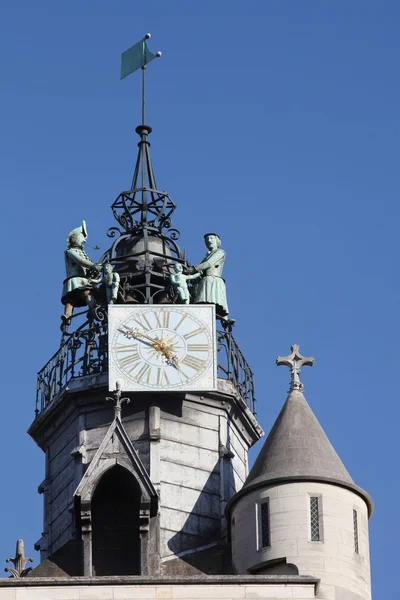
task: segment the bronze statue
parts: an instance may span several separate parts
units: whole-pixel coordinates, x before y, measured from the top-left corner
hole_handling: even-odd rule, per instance
[[[117,272],[113,271],[113,267],[109,262],[105,262],[102,267],[103,275],[103,281],[105,285],[107,302],[108,304],[116,302],[118,293],[120,280],[120,276]]]
[[[206,246],[208,251],[202,262],[193,268],[194,271],[201,272],[201,278],[197,284],[194,296],[194,303],[211,303],[216,305],[216,312],[219,317],[226,319],[229,312],[227,302],[225,280],[221,277],[226,255],[225,251],[221,247],[221,239],[216,233],[207,233],[204,237]]]
[[[65,305],[64,313],[61,317],[64,326],[69,325],[72,315],[74,307],[79,307],[87,305],[90,308],[94,308],[95,302],[92,296],[92,291],[99,273],[102,268],[102,264],[97,264],[91,261],[83,248],[88,235],[85,221],[83,221],[81,226],[71,231],[67,238],[67,247],[65,254],[66,280],[64,279],[61,302]]]
[[[201,275],[200,273],[196,273],[191,275],[187,275],[183,274],[183,266],[179,263],[175,263],[173,268],[175,272],[170,274],[170,281],[173,287],[177,293],[180,300],[185,304],[189,304],[190,300],[190,295],[187,283],[187,280],[191,280],[199,278]]]

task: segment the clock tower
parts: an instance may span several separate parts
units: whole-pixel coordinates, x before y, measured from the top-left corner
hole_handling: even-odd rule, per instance
[[[65,255],[67,273],[61,298],[65,308],[62,318],[60,346],[38,374],[35,417],[28,432],[45,453],[45,478],[38,488],[44,503],[43,533],[35,546],[41,553],[41,563],[35,570],[37,577],[58,574],[74,576],[225,574],[230,572],[225,506],[243,485],[248,474],[248,449],[264,434],[257,422],[253,375],[232,333],[234,321],[229,318],[222,269],[226,257],[218,234],[206,234],[207,253],[202,263],[193,267],[178,245],[179,231],[171,226],[175,205],[167,192],[158,189],[150,155],[150,126],[144,123],[144,107],[142,124],[135,129],[139,137],[137,159],[131,187],[121,192],[111,206],[115,224],[106,232],[111,242],[107,251],[94,262],[83,249],[91,228],[85,222],[69,233]],[[143,39],[142,75],[151,55]]]

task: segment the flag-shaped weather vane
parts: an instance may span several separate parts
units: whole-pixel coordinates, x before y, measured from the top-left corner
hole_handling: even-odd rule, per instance
[[[147,33],[142,40],[121,54],[121,71],[120,80],[126,77],[137,70],[142,69],[142,125],[145,125],[145,77],[146,65],[154,59],[161,56],[161,52],[152,53],[148,47],[147,40],[151,38],[151,33]]]

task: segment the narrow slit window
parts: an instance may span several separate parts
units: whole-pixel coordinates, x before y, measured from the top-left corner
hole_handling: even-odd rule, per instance
[[[310,518],[311,528],[311,541],[320,541],[320,533],[319,510],[319,497],[310,497],[310,514],[311,520]]]
[[[266,547],[270,545],[270,534],[269,511],[269,502],[267,501],[261,504],[260,507],[261,543],[261,547]]]
[[[357,554],[359,553],[359,549],[358,530],[358,515],[357,511],[353,508],[353,521],[354,541],[354,549]]]

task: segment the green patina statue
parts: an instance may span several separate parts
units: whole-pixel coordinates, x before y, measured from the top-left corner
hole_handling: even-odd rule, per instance
[[[113,266],[108,262],[103,263],[103,282],[105,286],[106,290],[106,296],[108,304],[116,302],[119,288],[120,279],[120,275],[116,272],[113,271]]]
[[[116,302],[118,295],[120,280],[120,275],[116,272],[113,271],[113,267],[110,262],[105,262],[101,265],[102,271],[102,280],[101,278],[90,280],[94,284],[103,283],[105,288],[107,304],[112,304]]]
[[[188,280],[196,279],[202,276],[199,272],[191,275],[187,275],[183,274],[183,266],[179,263],[175,263],[173,268],[175,272],[170,274],[170,281],[173,287],[176,291],[180,300],[185,304],[189,304],[190,300],[190,295],[187,283],[187,279]]]
[[[208,251],[202,262],[193,268],[194,271],[201,272],[201,278],[196,286],[193,303],[211,303],[216,305],[216,312],[219,317],[226,320],[229,312],[227,302],[225,280],[221,277],[226,255],[225,251],[221,247],[221,239],[216,233],[207,233],[204,237],[206,246]]]
[[[91,295],[96,282],[96,278],[102,269],[102,265],[92,262],[83,249],[88,235],[85,221],[83,221],[81,226],[71,231],[67,238],[67,247],[65,254],[66,280],[64,280],[61,301],[65,308],[64,313],[61,318],[64,326],[69,325],[72,315],[74,307],[79,307],[87,305],[90,308],[94,308],[95,302]]]

